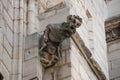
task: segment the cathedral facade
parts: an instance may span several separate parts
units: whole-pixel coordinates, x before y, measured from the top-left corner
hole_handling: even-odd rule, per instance
[[[107,57],[107,47],[106,43],[105,26],[105,21],[107,18],[107,2],[103,0],[0,0],[0,80],[109,80],[109,75]],[[82,24],[77,28],[75,33],[71,35],[71,37],[64,40],[61,44],[60,51],[62,56],[61,56],[55,64],[51,66],[46,68],[42,62],[41,57],[39,48],[40,44],[39,42],[40,36],[44,34],[48,24],[57,24],[65,22],[67,22],[67,21],[66,17],[70,15],[75,15],[79,16],[82,20]],[[54,36],[58,31],[56,29],[55,34],[53,33]],[[44,60],[46,64],[48,64],[46,60]],[[57,37],[57,41],[58,39],[60,37]],[[42,51],[47,51],[46,49]],[[48,55],[49,59],[50,55]]]

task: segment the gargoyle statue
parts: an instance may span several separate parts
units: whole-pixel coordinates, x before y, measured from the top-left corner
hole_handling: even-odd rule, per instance
[[[40,61],[45,68],[47,68],[51,66],[56,65],[54,64],[58,61],[62,54],[61,53],[61,44],[63,41],[64,40],[67,38],[71,37],[73,33],[74,34],[76,32],[76,28],[78,28],[82,23],[82,19],[78,16],[74,15],[70,15],[68,16],[67,17],[67,22],[65,22],[57,24],[51,24],[47,25],[45,30],[44,33],[40,39],[39,45],[39,49]]]

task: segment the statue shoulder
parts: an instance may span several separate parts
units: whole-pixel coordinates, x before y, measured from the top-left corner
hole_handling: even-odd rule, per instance
[[[59,29],[61,27],[62,23],[57,23],[59,24],[48,24],[46,27],[46,28],[51,30],[52,29]]]

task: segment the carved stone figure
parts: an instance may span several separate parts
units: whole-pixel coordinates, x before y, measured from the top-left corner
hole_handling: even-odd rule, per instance
[[[51,24],[47,25],[43,35],[42,36],[41,40],[40,38],[40,42],[39,46],[40,45],[39,49],[40,61],[43,65],[45,68],[55,65],[56,62],[58,61],[62,54],[61,53],[61,44],[63,41],[64,40],[67,38],[71,37],[73,33],[74,34],[76,32],[76,28],[78,28],[82,23],[82,19],[78,16],[73,15],[69,15],[67,18],[67,22],[65,22],[57,24]]]

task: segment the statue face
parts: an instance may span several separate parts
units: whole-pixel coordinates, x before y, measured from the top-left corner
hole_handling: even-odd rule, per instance
[[[62,36],[69,37],[74,33],[76,32],[76,30],[75,26],[71,25],[73,26],[66,25],[63,29],[63,31],[64,35]]]
[[[65,25],[63,29],[64,29],[64,34],[66,37],[70,37],[72,34],[76,32],[76,28],[78,28],[82,23],[82,19],[78,16],[73,15],[69,15],[67,18],[67,25]]]
[[[73,15],[69,15],[67,18],[67,23],[71,24],[70,25],[70,26],[74,26],[74,28],[78,28],[82,23],[82,18],[81,18],[78,16]]]
[[[47,49],[48,49],[48,53],[53,54],[55,54],[56,49],[54,45],[53,47],[53,44],[49,43],[51,44],[48,44]]]

